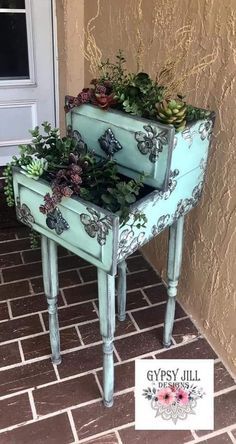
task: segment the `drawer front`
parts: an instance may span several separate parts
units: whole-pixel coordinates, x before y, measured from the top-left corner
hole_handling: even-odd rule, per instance
[[[168,190],[165,192],[154,191],[144,198],[135,204],[133,206],[129,221],[124,227],[120,227],[119,232],[118,255],[118,262],[125,258],[153,238],[183,215],[186,214],[196,206],[201,196],[204,180],[205,171],[203,167],[199,167],[180,178],[175,177],[172,182]],[[138,211],[145,213],[148,221],[145,228],[138,229],[133,226],[133,219],[132,214]]]
[[[137,178],[143,172],[147,175],[144,180],[145,183],[156,188],[164,189],[166,183],[168,183],[168,177],[171,158],[174,135],[174,128],[170,126],[160,124],[156,122],[128,115],[115,111],[104,111],[92,105],[84,105],[75,108],[67,114],[67,126],[71,127],[73,131],[78,131],[90,149],[94,149],[97,155],[104,158],[108,155],[101,148],[101,144],[105,146],[109,145],[115,154],[113,156],[119,166],[119,171],[129,177]],[[112,132],[105,133],[108,129]]]
[[[116,251],[118,227],[118,218],[111,215],[107,212],[104,213],[100,210],[79,200],[68,198],[64,198],[62,204],[58,205],[57,209],[49,216],[42,214],[39,210],[40,205],[44,203],[43,197],[47,192],[51,193],[50,187],[45,183],[31,179],[20,173],[14,173],[14,187],[17,209],[17,215],[19,220],[27,225],[31,225],[34,230],[52,239],[64,247],[91,263],[109,273],[114,274],[116,270]]]
[[[205,164],[207,160],[210,142],[211,141],[213,126],[213,120],[209,119],[205,119],[197,122],[194,124],[188,127],[182,132],[175,135],[174,142],[174,146],[171,163],[171,171],[178,170],[179,172],[179,177],[183,176],[190,171],[198,167],[202,164]]]

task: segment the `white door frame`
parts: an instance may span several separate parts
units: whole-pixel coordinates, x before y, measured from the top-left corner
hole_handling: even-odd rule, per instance
[[[57,17],[56,0],[51,0],[52,16],[52,26],[53,48],[53,55],[54,65],[53,69],[54,75],[54,92],[55,114],[55,125],[59,128],[60,117],[59,112],[60,112],[59,107],[59,70],[58,49],[58,38]]]

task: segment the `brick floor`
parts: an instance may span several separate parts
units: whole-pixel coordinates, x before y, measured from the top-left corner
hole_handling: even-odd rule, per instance
[[[84,442],[88,444],[171,444],[196,443],[223,444],[236,443],[236,383],[207,341],[199,333],[189,317],[177,303],[176,314],[171,347],[166,351],[162,345],[163,323],[167,295],[165,285],[139,252],[135,253],[128,259],[127,298],[127,317],[124,323],[117,320],[115,339],[115,401],[112,409],[104,409],[102,402],[102,351],[99,331],[96,270],[83,260],[74,256],[64,249],[59,248],[59,279],[60,283],[59,310],[61,345],[63,360],[61,365],[56,367],[51,364],[48,328],[47,308],[43,291],[40,249],[31,250],[27,228],[14,227],[0,230],[0,327],[0,444],[68,444]],[[215,431],[134,431],[134,363],[137,356],[151,359],[210,358],[215,360]]]

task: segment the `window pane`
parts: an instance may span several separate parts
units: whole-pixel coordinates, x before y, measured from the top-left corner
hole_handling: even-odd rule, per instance
[[[0,13],[0,80],[11,79],[25,79],[29,78],[29,71],[28,56],[27,41],[26,18],[25,13]]]
[[[4,9],[8,8],[15,9],[25,9],[25,0],[0,0],[0,8],[4,8]]]

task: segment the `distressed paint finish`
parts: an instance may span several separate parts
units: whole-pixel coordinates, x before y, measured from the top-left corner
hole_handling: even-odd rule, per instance
[[[98,268],[98,288],[99,310],[100,332],[103,342],[103,380],[104,402],[105,407],[111,407],[113,404],[114,376],[113,342],[115,327],[115,277],[109,275],[102,270]]]
[[[57,299],[59,290],[58,281],[58,275],[57,252],[57,244],[52,240],[42,235],[41,238],[42,262],[43,272],[43,278],[44,290],[47,300],[48,305],[49,323],[50,342],[51,346],[52,356],[52,362],[55,364],[61,364],[60,347],[60,340],[58,319],[57,308]]]
[[[117,290],[118,294],[118,318],[120,321],[124,321],[126,317],[125,310],[126,312],[126,286],[127,288],[126,281],[127,262],[124,260],[119,263],[118,264],[118,286]]]
[[[129,219],[125,225],[120,224],[118,216],[79,198],[66,198],[58,207],[57,211],[63,224],[63,229],[56,229],[39,210],[44,195],[50,191],[50,186],[43,180],[35,181],[25,176],[23,172],[16,169],[13,174],[15,197],[19,208],[26,206],[32,217],[32,227],[42,235],[43,267],[45,291],[49,306],[50,337],[52,350],[52,359],[54,363],[60,363],[60,349],[56,298],[58,291],[56,243],[77,254],[96,266],[98,270],[98,287],[100,330],[103,341],[103,375],[104,405],[110,407],[113,403],[114,377],[113,344],[115,325],[115,276],[118,265],[118,316],[120,320],[125,320],[126,280],[126,267],[125,258],[156,236],[166,228],[170,226],[169,258],[168,273],[169,280],[167,308],[165,322],[164,345],[169,346],[174,321],[175,301],[182,254],[183,226],[184,215],[195,207],[201,196],[211,135],[211,122],[205,120],[196,123],[192,128],[191,152],[189,144],[189,138],[180,133],[173,138],[173,128],[168,128],[169,135],[168,144],[162,146],[154,162],[154,153],[145,160],[150,165],[155,165],[152,179],[157,187],[159,178],[157,172],[163,170],[159,189],[148,193],[145,197],[131,205]],[[126,170],[131,177],[137,175],[132,166],[135,149],[142,156],[136,145],[135,133],[144,120],[125,117],[125,122],[119,113],[102,112],[103,120],[101,121],[101,111],[89,106],[83,106],[82,111],[86,116],[85,122],[75,108],[70,114],[72,129],[80,132],[85,142],[89,144],[92,131],[88,132],[87,123],[93,121],[96,135],[104,134],[108,124],[119,133],[123,148],[129,146],[129,150],[122,149],[116,150],[115,156],[124,153],[118,162],[121,167],[126,164]],[[143,212],[147,218],[146,226],[139,229],[135,227],[134,218],[136,212]],[[157,135],[160,125],[156,123],[156,130],[153,130],[153,135]],[[129,144],[129,137],[133,137],[133,144]],[[88,133],[88,139],[83,136]],[[117,127],[119,120],[121,127]]]
[[[171,338],[174,320],[175,312],[175,307],[177,292],[178,282],[180,274],[182,259],[183,240],[184,220],[184,216],[181,216],[177,221],[172,224],[169,229],[169,236],[168,259],[168,291],[167,289],[168,297],[167,306],[166,310],[164,328],[164,336],[163,343],[165,347],[169,347],[171,344]]]
[[[185,246],[180,284],[181,290],[179,296],[186,309],[197,321],[200,328],[221,356],[226,360],[232,371],[236,374],[236,275],[235,271],[236,227],[236,177],[235,173],[236,153],[235,111],[236,107],[236,42],[235,35],[236,11],[235,0],[183,0],[179,1],[167,0],[145,0],[141,2],[134,0],[114,2],[109,0],[100,0],[100,14],[94,22],[94,35],[97,45],[101,49],[104,61],[108,57],[114,60],[113,56],[123,47],[128,70],[135,72],[137,64],[137,48],[143,48],[140,68],[154,78],[168,60],[174,60],[178,45],[181,41],[181,30],[193,29],[187,50],[179,65],[177,73],[181,77],[204,59],[213,60],[203,71],[186,79],[182,92],[186,94],[188,101],[195,105],[217,110],[217,114],[214,143],[209,161],[204,197],[199,207],[186,218],[185,231]],[[163,277],[166,273],[166,254],[159,255],[159,251],[166,251],[167,236],[161,235],[142,250]],[[89,19],[95,15],[96,11],[93,0],[85,0],[85,28]],[[77,91],[77,71],[70,71],[74,87]],[[86,63],[85,84],[89,85],[91,74]],[[79,60],[76,54],[71,54],[68,64],[69,68],[73,59]],[[137,11],[141,3],[141,14]]]

